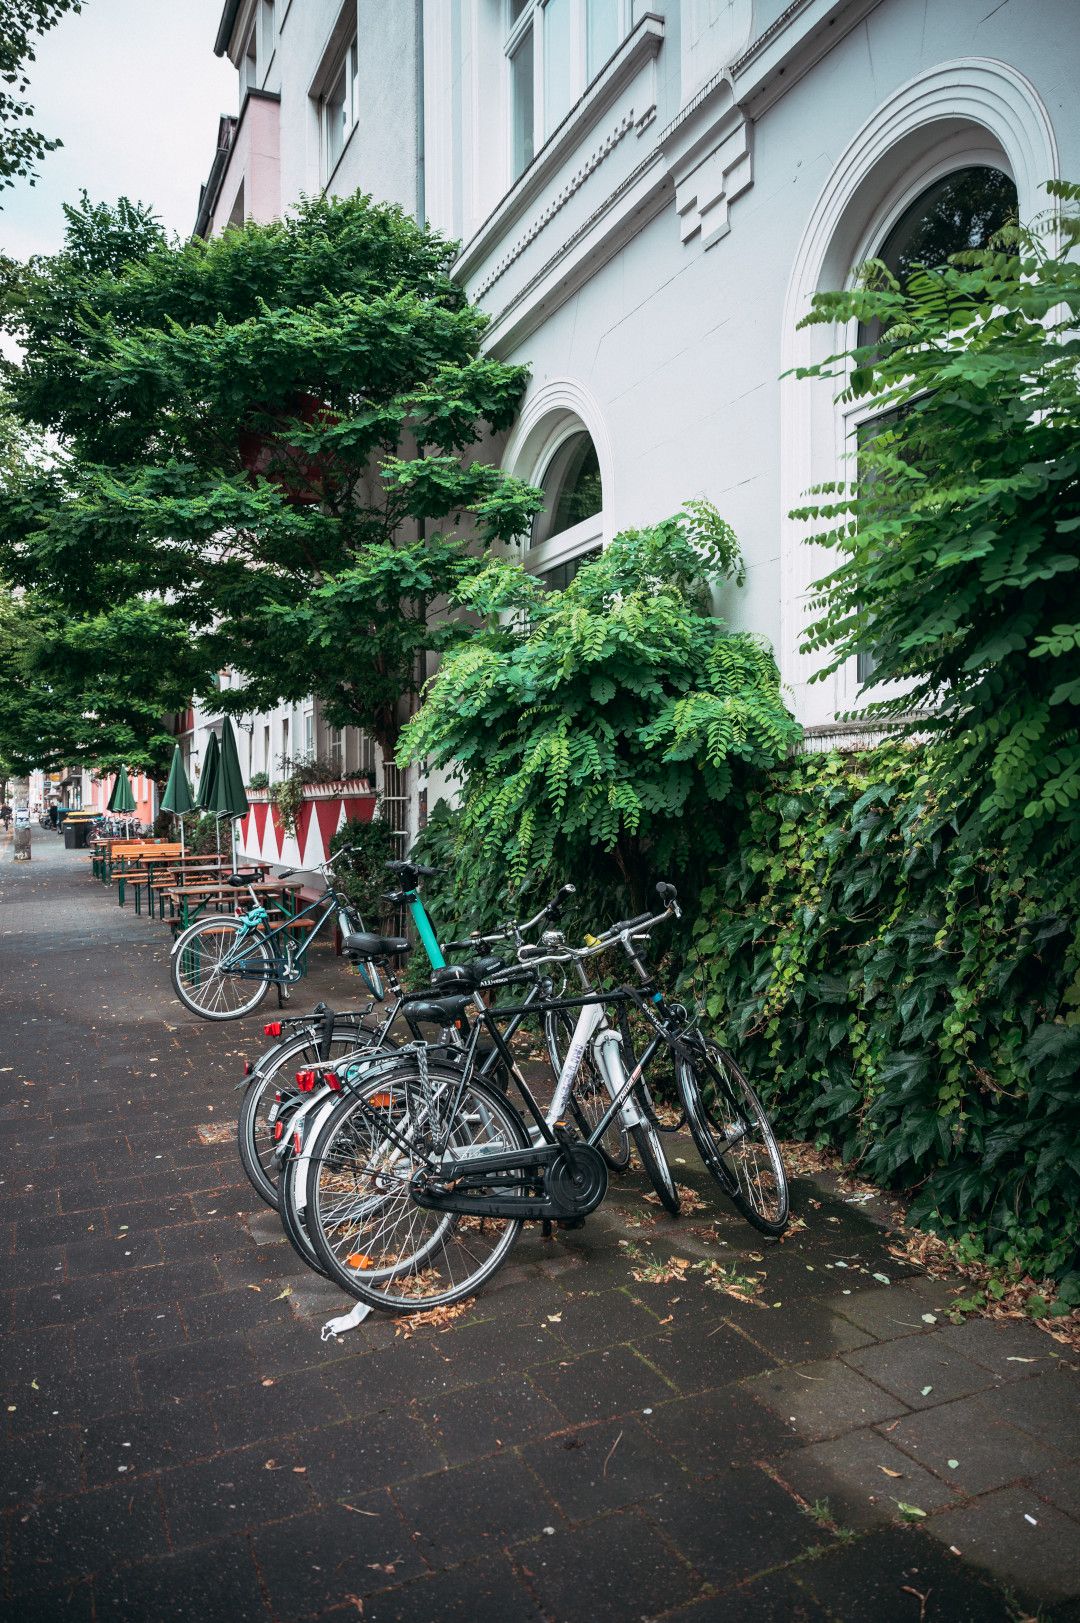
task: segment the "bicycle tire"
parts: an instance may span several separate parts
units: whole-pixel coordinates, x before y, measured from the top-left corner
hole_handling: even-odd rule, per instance
[[[356,1096],[344,1099],[319,1133],[310,1160],[306,1208],[308,1235],[329,1276],[347,1292],[370,1305],[397,1314],[443,1307],[475,1293],[503,1264],[521,1232],[522,1220],[464,1217],[419,1207],[407,1188],[420,1157],[410,1158],[386,1136],[379,1141]],[[469,1100],[476,1102],[476,1114],[497,1123],[498,1137],[485,1140],[525,1150],[531,1142],[521,1117],[506,1095],[475,1075],[463,1087],[460,1072],[430,1064],[428,1093],[444,1084],[447,1097],[459,1098],[458,1116],[464,1129],[457,1148],[471,1147],[479,1141],[471,1127]],[[378,1108],[396,1112],[397,1124],[428,1104],[415,1066],[385,1072],[365,1085],[360,1097],[383,1099]],[[478,1246],[488,1224],[496,1239],[487,1256],[470,1267],[470,1246]],[[464,1272],[454,1273],[448,1249],[455,1244]],[[409,1251],[403,1253],[394,1237],[400,1229]],[[449,1281],[441,1290],[437,1280],[450,1268]],[[358,1225],[362,1216],[367,1232]]]
[[[303,1146],[298,1152],[290,1146],[283,1158],[279,1191],[278,1211],[285,1237],[296,1254],[310,1269],[325,1278],[330,1278],[311,1242],[306,1219],[306,1207],[303,1203],[306,1189],[307,1156]],[[336,1107],[338,1097],[327,1089],[322,1099],[317,1098],[305,1120],[304,1147],[316,1136],[320,1121]]]
[[[588,1141],[612,1100],[588,1050],[584,1056],[570,1094],[569,1107],[581,1137]],[[557,1082],[562,1069],[576,1023],[567,1010],[545,1010],[543,1018],[543,1030],[550,1063]],[[631,1150],[629,1134],[621,1115],[617,1113],[597,1146],[610,1169],[621,1173],[629,1166]]]
[[[697,1054],[697,1068],[691,1066],[686,1057],[680,1057],[675,1068],[692,1135],[707,1169],[742,1215],[760,1232],[774,1237],[786,1230],[790,1209],[788,1182],[781,1154],[766,1112],[759,1097],[728,1050],[701,1039],[690,1052]],[[732,1123],[723,1124],[712,1117],[726,1105],[728,1114],[744,1121],[747,1129],[733,1151],[725,1148],[730,1136]],[[697,1072],[706,1072],[704,1086]],[[762,1166],[762,1151],[768,1164]]]
[[[678,1216],[681,1209],[681,1201],[657,1131],[643,1111],[643,1122],[629,1129],[634,1145],[646,1173],[663,1207],[673,1216]]]
[[[364,1038],[379,1038],[379,1029],[365,1024],[361,1019],[334,1024],[326,1053],[318,1027],[304,1028],[278,1043],[273,1057],[269,1062],[264,1054],[260,1068],[253,1073],[244,1092],[238,1117],[237,1140],[239,1156],[246,1175],[261,1199],[274,1209],[278,1209],[278,1148],[268,1116],[277,1093],[281,1093],[287,1108],[287,1094],[295,1091],[294,1070],[333,1062],[370,1045]],[[396,1041],[383,1037],[386,1047],[396,1046]]]
[[[174,990],[181,1003],[191,1012],[203,1019],[220,1022],[241,1018],[259,1006],[273,981],[273,960],[269,944],[260,936],[253,934],[249,950],[254,961],[262,963],[262,978],[258,981],[254,976],[228,977],[213,969],[230,950],[225,941],[230,934],[235,938],[241,927],[238,919],[214,915],[196,921],[176,939],[170,955],[170,973]],[[250,997],[230,1008],[210,1002],[208,996],[201,1001],[194,993],[201,989],[207,993],[212,986],[214,998],[222,998],[227,986],[245,987],[249,985],[253,988]],[[204,937],[209,941],[204,964],[197,955]]]

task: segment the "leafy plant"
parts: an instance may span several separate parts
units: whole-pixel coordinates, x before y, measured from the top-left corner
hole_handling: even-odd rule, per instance
[[[880,338],[809,369],[809,375],[852,376],[842,398],[869,402],[890,416],[861,441],[857,479],[796,514],[818,527],[813,541],[838,550],[842,561],[821,583],[807,647],[827,652],[822,678],[863,650],[873,655],[876,683],[897,684],[865,706],[864,714],[905,718],[934,744],[926,763],[938,799],[955,811],[973,851],[990,840],[1018,872],[1032,860],[1058,865],[1058,884],[1080,882],[1080,292],[1078,186],[1049,184],[1063,248],[1051,253],[1037,231],[1007,228],[993,246],[916,270],[904,287],[877,261],[856,290],[817,295],[808,323],[858,320],[880,324]]]
[[[344,847],[354,847],[354,855],[335,864],[334,873],[341,887],[355,904],[370,928],[378,928],[378,922],[387,910],[382,898],[391,883],[384,864],[399,855],[394,833],[389,824],[376,815],[370,822],[349,819],[333,837],[330,843],[329,854],[333,855]]]
[[[708,503],[690,503],[681,515],[645,530],[623,532],[561,592],[548,592],[516,564],[494,563],[458,588],[455,600],[486,624],[451,641],[420,709],[403,734],[398,761],[429,759],[461,772],[464,832],[480,834],[483,857],[498,878],[518,885],[532,869],[543,875],[604,869],[632,898],[640,898],[648,879],[721,847],[719,803],[736,802],[756,769],[781,759],[800,731],[782,703],[777,669],[768,648],[752,635],[730,632],[710,611],[709,584],[721,576],[742,579],[734,534]]]
[[[266,790],[270,784],[269,775],[265,772],[256,772],[251,775],[248,787],[252,790]]]
[[[1066,1278],[1075,1267],[1080,1231],[1080,1104],[1080,1027],[1075,1008],[1080,962],[1080,917],[1051,870],[1012,871],[994,846],[975,852],[958,835],[952,814],[938,802],[927,749],[890,744],[855,755],[803,755],[773,773],[751,801],[732,851],[709,872],[692,935],[697,959],[684,974],[791,1136],[835,1146],[867,1179],[916,1192],[910,1220],[969,1241],[982,1256],[1009,1270]]]

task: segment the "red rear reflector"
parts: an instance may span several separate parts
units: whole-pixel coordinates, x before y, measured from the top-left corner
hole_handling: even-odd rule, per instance
[[[278,1037],[282,1034],[282,1026],[281,1022],[272,1022],[264,1025],[263,1029],[264,1035]]]
[[[274,1124],[273,1133],[273,1139],[275,1143],[279,1143],[284,1133],[284,1123],[279,1121]]]
[[[329,1087],[331,1091],[342,1092],[342,1082],[338,1075],[332,1071],[328,1071],[323,1073],[322,1079],[325,1085]]]
[[[243,1064],[243,1073],[246,1077],[251,1074],[251,1064],[246,1059]]]
[[[302,1147],[302,1140],[300,1131],[296,1130],[293,1135],[293,1146],[295,1153],[300,1154]]]
[[[310,1092],[314,1090],[316,1081],[316,1074],[314,1070],[307,1069],[296,1072],[296,1082],[298,1090],[302,1092]]]

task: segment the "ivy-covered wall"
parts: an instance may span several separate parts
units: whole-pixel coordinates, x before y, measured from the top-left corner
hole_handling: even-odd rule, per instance
[[[972,1235],[974,1249],[1039,1276],[1073,1273],[1080,1236],[1080,1041],[1078,917],[1057,896],[1053,872],[1008,882],[993,850],[968,852],[927,794],[917,749],[889,743],[862,754],[802,755],[768,776],[750,804],[730,855],[711,871],[693,925],[693,948],[684,973],[703,997],[711,1023],[722,1029],[788,1133],[832,1145],[875,1181],[914,1191],[913,1220],[956,1236]]]

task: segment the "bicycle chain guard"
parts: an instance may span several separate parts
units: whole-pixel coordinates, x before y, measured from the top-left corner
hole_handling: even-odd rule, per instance
[[[607,1165],[599,1151],[584,1142],[565,1143],[499,1154],[465,1158],[441,1168],[437,1181],[428,1169],[420,1169],[410,1182],[410,1193],[417,1204],[426,1209],[471,1215],[526,1220],[564,1220],[584,1218],[601,1203],[608,1189]],[[492,1186],[505,1183],[510,1186],[505,1194],[490,1193]]]

